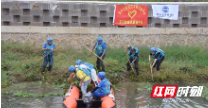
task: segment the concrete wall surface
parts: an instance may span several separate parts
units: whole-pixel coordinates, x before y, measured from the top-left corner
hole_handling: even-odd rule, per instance
[[[85,48],[80,44],[83,43],[88,47],[92,47],[95,43],[98,36],[102,36],[104,40],[110,47],[115,48],[124,47],[130,44],[136,46],[147,46],[149,47],[154,46],[158,47],[165,46],[177,45],[184,46],[188,45],[189,46],[201,46],[208,49],[208,28],[167,28],[169,29],[161,28],[95,28],[79,27],[75,28],[75,27],[71,28],[59,27],[30,27],[6,26],[2,26],[1,31],[2,31],[1,36],[1,40],[8,42],[16,42],[33,44],[41,47],[48,37],[54,38],[54,42],[58,47],[67,48],[71,48],[80,49]]]
[[[0,2],[2,6],[1,8],[2,12],[1,16],[2,20],[2,25],[7,26],[51,26],[74,27],[119,27],[113,25],[114,5],[117,4],[130,4],[147,5],[149,13],[148,18],[148,27],[167,28],[175,27],[173,28],[186,27],[208,27],[208,2],[194,2],[190,3],[178,2],[161,2],[163,3],[157,2],[156,3],[150,2],[101,2],[91,1],[87,2],[83,1],[12,1],[4,0]],[[167,5],[178,4],[179,6],[179,19],[175,21],[173,20],[166,20],[152,17],[152,4],[163,4]],[[124,28],[129,28],[128,26]]]
[[[1,3],[1,7],[2,15],[1,13],[2,24],[1,28],[2,32],[1,40],[8,42],[14,42],[27,43],[36,45],[41,46],[46,40],[48,36],[54,38],[54,42],[58,47],[69,48],[74,48],[79,49],[83,48],[80,43],[83,43],[91,48],[93,46],[98,36],[102,36],[109,46],[115,48],[127,46],[129,44],[137,46],[155,46],[159,47],[162,46],[179,45],[183,46],[187,45],[194,46],[203,46],[204,48],[208,48],[208,20],[208,3],[202,2],[194,2],[190,3],[178,2],[159,2],[155,3],[151,2],[116,2],[76,1],[20,1],[3,0]],[[116,4],[138,4],[147,5],[149,13],[148,18],[148,27],[123,27],[115,26],[111,23],[113,22],[114,6]],[[172,20],[166,20],[152,17],[152,11],[151,4],[166,4],[164,5],[179,4],[179,20],[174,21]]]

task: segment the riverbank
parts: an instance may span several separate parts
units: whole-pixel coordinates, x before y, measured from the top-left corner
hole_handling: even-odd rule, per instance
[[[173,46],[160,48],[165,51],[165,59],[161,66],[161,71],[160,75],[154,72],[154,82],[180,81],[181,82],[204,82],[208,81],[208,51],[199,47],[189,47]],[[15,43],[8,43],[2,42],[2,48],[1,81],[1,87],[6,87],[12,84],[12,82],[16,83],[20,82],[31,81],[43,80],[40,73],[42,61],[39,63],[25,75],[22,73],[24,72],[39,61],[42,57],[41,45],[38,47],[31,46],[31,45]],[[106,57],[104,61],[106,62],[106,69],[107,77],[113,84],[117,84],[119,82],[125,82],[129,81],[138,82],[152,82],[149,66],[148,57],[149,52],[149,48],[145,47],[139,47],[139,53],[140,57],[139,61],[140,75],[138,78],[132,71],[128,72],[127,73],[125,63],[126,65],[127,59],[123,49],[112,49],[108,48]],[[67,72],[69,65],[74,65],[76,60],[79,59],[89,62],[95,65],[96,61],[96,57],[91,53],[87,50],[79,51],[71,49],[59,49],[57,45],[57,50],[54,55],[54,63],[52,72],[46,72],[44,81],[50,83],[57,85],[66,84],[66,80],[68,76]]]

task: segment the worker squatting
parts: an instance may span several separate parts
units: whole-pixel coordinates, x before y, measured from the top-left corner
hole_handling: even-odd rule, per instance
[[[69,80],[72,78],[78,78],[79,81],[80,79],[79,87],[80,85],[83,96],[83,99],[85,94],[94,96],[95,97],[103,97],[109,94],[110,92],[110,84],[109,80],[105,78],[106,75],[105,70],[106,72],[105,67],[103,61],[104,60],[107,53],[107,46],[105,41],[103,41],[102,37],[98,37],[97,40],[92,49],[93,54],[95,49],[97,58],[96,64],[96,67],[99,72],[97,76],[95,66],[87,62],[82,62],[81,60],[77,60],[75,66],[70,66],[68,70],[71,74],[68,79]],[[44,74],[46,66],[49,63],[48,71],[51,71],[53,64],[53,54],[56,49],[55,45],[52,38],[48,38],[46,43],[44,43],[42,48],[44,56],[44,59],[42,69],[42,74]],[[139,49],[136,47],[132,46],[128,46],[124,51],[128,56],[129,57],[126,65],[127,67],[127,71],[131,71],[129,70],[134,67],[136,71],[136,75],[139,76],[139,70],[138,66],[139,60]],[[150,67],[151,68],[157,67],[156,68],[157,72],[160,73],[160,66],[163,61],[165,57],[164,51],[158,48],[153,47],[150,49],[149,60],[150,62],[151,60],[151,55],[154,60]],[[91,80],[94,82],[95,86],[91,92],[87,93],[87,86],[90,84]],[[98,80],[97,77],[101,79],[101,80],[98,84]]]

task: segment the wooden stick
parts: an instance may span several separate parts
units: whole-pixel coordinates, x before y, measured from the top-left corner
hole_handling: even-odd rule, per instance
[[[29,69],[23,73],[25,74],[29,71],[40,62],[47,56],[52,52],[50,51],[49,53],[42,58],[41,59],[40,61],[39,61]]]
[[[131,64],[130,62],[127,54],[125,54],[128,60],[129,64],[131,67],[134,73],[135,73],[134,69]]]
[[[101,59],[98,55],[93,52],[87,47],[80,42],[82,46],[83,46],[88,50],[91,52],[97,57],[105,63],[107,63],[107,62]]]
[[[149,61],[151,72],[153,82],[154,81],[152,71],[151,65],[150,61]]]

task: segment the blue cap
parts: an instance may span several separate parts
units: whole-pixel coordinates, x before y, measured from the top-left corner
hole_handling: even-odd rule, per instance
[[[134,47],[131,47],[131,50],[136,50],[136,47],[132,46]]]
[[[48,38],[47,40],[48,42],[52,42],[54,40],[52,38]]]
[[[97,40],[99,42],[103,41],[102,40],[102,37],[98,37]]]
[[[155,46],[154,48],[153,46],[150,50],[151,52],[155,52],[156,50]]]
[[[68,69],[69,72],[74,72],[76,69],[72,64]]]
[[[100,72],[99,71],[98,76],[100,79],[104,79],[106,75],[106,73],[104,72]]]
[[[76,65],[79,65],[83,62],[81,60],[77,60],[76,63]]]

